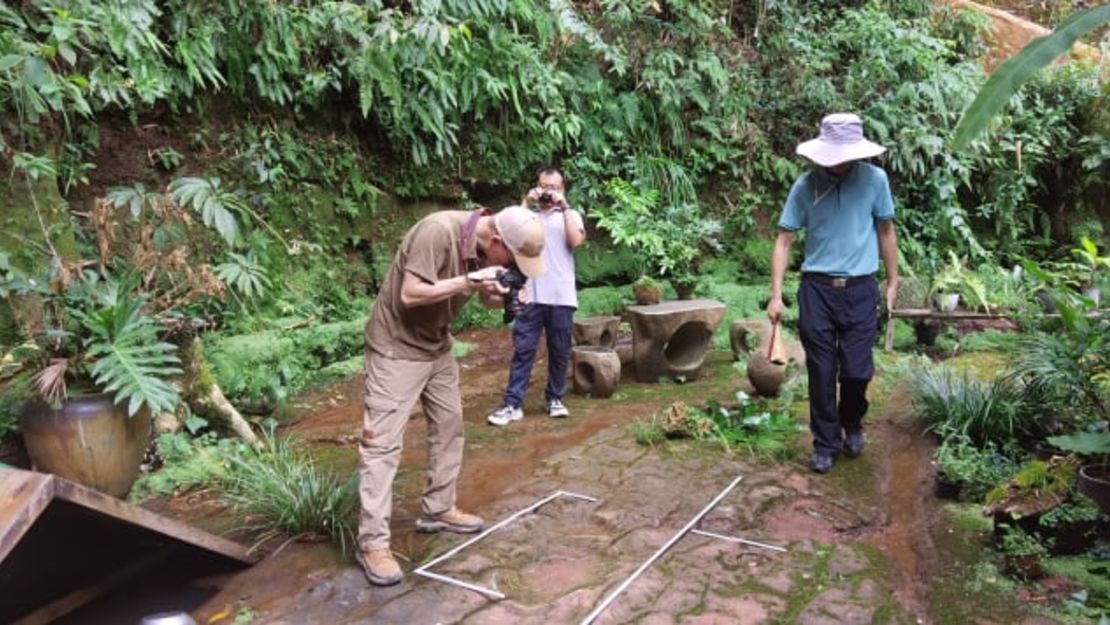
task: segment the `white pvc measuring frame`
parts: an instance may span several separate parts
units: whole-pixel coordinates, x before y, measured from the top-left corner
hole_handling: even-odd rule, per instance
[[[650,557],[628,578],[615,590],[582,621],[580,625],[589,625],[617,599],[636,579],[677,542],[688,533],[693,533],[704,536],[779,551],[786,552],[784,548],[700,530],[693,529],[695,525],[723,499],[744,477],[738,476],[704,508]]]
[[[446,560],[495,531],[507,525],[516,519],[537,509],[562,495],[591,502],[597,502],[596,498],[576,493],[560,490],[511,515],[474,537],[418,568],[414,570],[415,574],[434,580],[469,589],[497,600],[504,599],[505,595],[497,591],[463,581],[444,575],[433,573],[427,570],[441,562]]]

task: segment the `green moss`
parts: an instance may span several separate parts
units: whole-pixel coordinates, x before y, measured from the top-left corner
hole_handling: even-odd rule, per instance
[[[1051,575],[1062,577],[1075,582],[1087,590],[1091,594],[1110,601],[1110,564],[1105,560],[1097,560],[1092,557],[1076,556],[1046,558],[1043,562],[1046,571]]]
[[[983,515],[983,507],[978,504],[950,503],[942,507],[948,523],[954,528],[964,532],[982,535],[992,531],[993,523],[991,519]]]
[[[356,474],[358,466],[358,456],[357,451],[350,448],[337,445],[322,444],[310,446],[309,452],[312,459],[322,472],[341,477],[348,477]]]
[[[0,252],[6,253],[14,266],[32,275],[42,275],[51,269],[44,232],[35,209],[37,205],[52,245],[61,257],[68,261],[76,261],[79,256],[74,227],[67,203],[62,198],[53,179],[42,179],[32,182],[30,188],[17,176],[10,180],[11,184],[0,185],[0,206],[5,207],[0,213]]]

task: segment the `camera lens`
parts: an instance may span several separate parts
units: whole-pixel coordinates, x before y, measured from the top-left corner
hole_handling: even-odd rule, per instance
[[[552,196],[550,192],[543,192],[539,197],[539,201],[544,204],[550,204],[553,200]]]

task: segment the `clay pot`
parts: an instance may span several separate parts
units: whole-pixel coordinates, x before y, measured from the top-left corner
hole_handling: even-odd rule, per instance
[[[662,286],[657,283],[652,283],[648,284],[633,284],[633,295],[638,305],[652,305],[659,304],[662,299],[663,290]]]
[[[1104,514],[1110,514],[1110,464],[1095,464],[1093,465],[1086,465],[1080,468],[1077,483],[1077,490],[1095,501]]]
[[[747,364],[747,375],[755,391],[761,396],[770,397],[776,396],[786,379],[786,365],[778,365],[771,362],[766,355],[760,352],[755,352],[749,358]]]
[[[36,470],[51,473],[116,497],[124,496],[138,476],[143,456],[150,443],[151,419],[145,407],[132,417],[128,417],[126,405],[116,406],[107,393],[73,398],[56,410],[39,402],[29,402],[21,415],[21,430],[27,451]]]

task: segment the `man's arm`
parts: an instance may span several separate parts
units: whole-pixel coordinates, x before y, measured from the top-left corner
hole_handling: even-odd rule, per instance
[[[880,220],[876,223],[878,234],[880,253],[886,271],[887,283],[885,297],[888,312],[893,310],[898,284],[898,251],[896,231],[892,220]]]
[[[583,244],[586,239],[586,234],[583,219],[577,212],[567,207],[562,208],[567,245],[571,250]]]
[[[776,238],[772,255],[771,276],[771,293],[767,308],[767,314],[772,323],[778,323],[781,319],[784,306],[782,296],[782,287],[789,258],[790,248],[795,239],[795,232],[787,230],[780,229]]]
[[[427,282],[410,272],[405,272],[400,295],[402,307],[413,308],[435,304],[459,295],[469,295],[480,291],[484,305],[487,297],[498,295],[507,291],[496,280],[498,271],[503,271],[504,267],[492,266],[480,270],[433,282]]]

